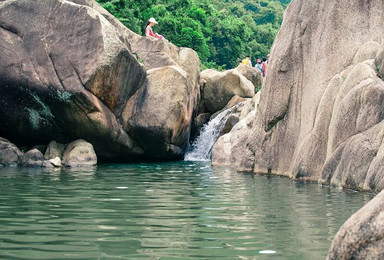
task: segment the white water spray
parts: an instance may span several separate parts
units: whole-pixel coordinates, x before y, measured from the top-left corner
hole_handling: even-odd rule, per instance
[[[184,158],[185,161],[207,161],[211,160],[211,152],[214,145],[220,135],[220,133],[232,111],[232,108],[231,108],[224,111],[217,115],[214,119],[210,121],[205,125],[202,128],[199,135],[188,150]]]

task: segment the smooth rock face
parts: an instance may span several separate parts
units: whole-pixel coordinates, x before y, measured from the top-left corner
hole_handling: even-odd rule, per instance
[[[13,144],[6,139],[0,137],[0,165],[8,166],[11,165],[17,165],[20,161],[23,155],[21,151]]]
[[[204,83],[201,87],[202,94],[201,98],[207,108],[208,112],[212,114],[224,108],[226,105],[235,95],[246,98],[250,98],[254,96],[255,92],[255,88],[253,84],[247,78],[242,75],[236,70],[230,70],[223,72],[219,72],[215,70],[210,69],[202,72],[201,75],[201,81]]]
[[[157,68],[167,72],[167,66],[175,66],[185,79],[178,88],[191,90],[192,93],[181,92],[187,96],[179,99],[186,101],[185,109],[185,120],[189,120],[195,108],[199,91],[198,81],[200,62],[196,53],[189,49],[177,47],[167,41],[154,41],[135,34],[124,26],[94,1],[86,0],[43,0],[39,1],[17,0],[8,0],[0,2],[0,47],[0,88],[0,112],[2,119],[0,126],[0,134],[12,140],[17,140],[17,145],[26,145],[30,146],[55,140],[64,143],[80,138],[85,138],[93,144],[99,157],[105,160],[128,161],[155,157],[151,147],[145,146],[147,136],[134,140],[124,128],[127,121],[135,122],[122,113],[132,109],[131,116],[141,114],[140,104],[154,102],[150,100],[136,101],[136,97],[147,99],[145,92],[149,87],[165,88],[164,83],[150,77],[150,69]],[[158,136],[160,147],[153,147],[165,159],[173,158],[181,153],[189,139],[184,133],[190,131],[190,123],[179,123],[179,116],[173,116],[174,122],[163,122],[167,128],[156,132],[169,132],[169,126],[174,125],[184,129],[173,129],[172,139],[169,134]],[[175,87],[175,93],[169,90],[168,95],[181,95]],[[143,125],[134,126],[132,122],[131,126],[139,128]],[[180,132],[182,136],[173,136]],[[178,139],[176,143],[167,143]],[[174,144],[174,149],[167,149]],[[152,133],[152,129],[144,129]],[[157,116],[165,118],[162,114]]]
[[[288,6],[283,24],[272,49],[269,71],[265,80],[255,121],[239,156],[239,170],[261,173],[270,173],[305,180],[313,180],[355,189],[379,190],[383,188],[381,172],[375,172],[383,167],[384,161],[377,159],[382,155],[381,123],[384,118],[384,83],[382,77],[382,70],[384,45],[384,5],[381,0],[363,1],[335,1],[313,1],[295,0]]]
[[[39,167],[46,168],[53,168],[53,166],[49,161],[45,159],[43,154],[37,149],[36,148],[31,150],[30,150],[22,156],[21,163],[21,165],[25,167],[36,168],[41,168]]]
[[[327,260],[345,259],[343,260],[362,259],[384,259],[384,253],[384,191],[383,191],[353,215],[346,221],[335,236],[328,254]]]
[[[92,144],[80,139],[70,143],[67,147],[63,155],[63,158],[62,163],[64,166],[71,167],[82,167],[93,166],[97,165],[97,157],[93,148]]]

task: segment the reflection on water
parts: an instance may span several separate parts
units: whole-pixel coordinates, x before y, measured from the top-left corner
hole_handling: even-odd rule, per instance
[[[317,185],[294,182],[284,178],[240,174],[230,168],[211,168],[207,162],[179,162],[173,163],[123,165],[103,165],[93,169],[54,170],[46,171],[39,169],[0,168],[0,258],[35,259],[157,259],[184,258],[199,259],[203,258],[224,259],[324,259],[334,235],[347,218],[372,198],[371,194],[342,191]]]

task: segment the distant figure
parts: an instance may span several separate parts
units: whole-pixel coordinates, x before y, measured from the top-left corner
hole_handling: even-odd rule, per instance
[[[267,76],[266,75],[268,63],[267,65],[267,59],[265,58],[263,58],[262,67],[263,73],[263,77]]]
[[[262,63],[261,59],[257,59],[257,64],[256,62],[255,68],[257,68],[260,72],[261,76],[263,76],[263,72]]]
[[[246,57],[246,58],[242,60],[242,64],[248,65],[248,66],[252,67],[252,63],[249,56]]]
[[[158,23],[155,19],[155,18],[151,17],[147,22],[145,28],[145,33],[146,37],[152,38],[163,39],[164,37],[162,35],[153,33],[152,27]]]

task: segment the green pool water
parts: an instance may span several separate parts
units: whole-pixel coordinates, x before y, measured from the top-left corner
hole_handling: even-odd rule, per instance
[[[0,259],[296,259],[325,259],[333,237],[345,220],[372,198],[372,194],[353,192],[306,183],[294,182],[286,178],[270,177],[237,173],[234,169],[210,167],[209,162],[177,162],[171,163],[101,165],[93,169],[85,169],[46,171],[39,169],[0,168]]]

